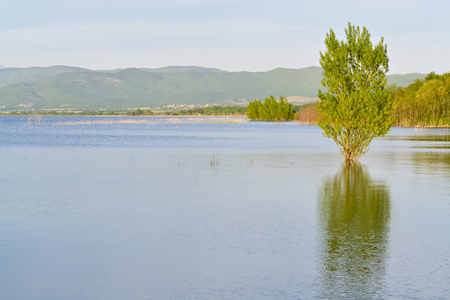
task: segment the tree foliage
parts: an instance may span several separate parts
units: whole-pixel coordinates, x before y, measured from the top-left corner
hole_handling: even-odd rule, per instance
[[[290,121],[296,119],[296,113],[294,105],[290,104],[285,97],[280,96],[279,102],[273,96],[269,97],[271,98],[266,98],[263,103],[259,100],[256,100],[248,104],[247,109],[247,116],[250,120],[261,121]]]
[[[445,73],[441,75],[431,72],[426,76],[424,80],[418,80],[406,87],[391,87],[392,96],[396,107],[393,116],[395,124],[401,126],[446,126],[450,125],[450,73]]]
[[[135,109],[137,110],[131,111],[127,114],[134,116],[141,116],[143,115],[148,116],[153,115],[153,112],[149,109],[143,110],[139,108]]]
[[[246,107],[228,106],[212,106],[210,107],[193,108],[189,109],[181,110],[177,112],[171,111],[172,112],[167,112],[164,114],[171,115],[193,115],[216,116],[241,116],[245,115],[246,111]]]
[[[349,22],[347,30],[345,30],[347,41],[339,41],[331,29],[325,38],[326,51],[320,54],[320,63],[323,69],[322,85],[327,89],[323,92],[319,89],[318,96],[321,101],[317,104],[319,113],[318,126],[323,129],[325,136],[334,139],[346,161],[355,161],[368,150],[368,146],[374,138],[386,135],[389,131],[392,123],[391,114],[393,107],[390,93],[386,88],[386,74],[388,66],[387,46],[382,38],[378,44],[373,45],[370,39],[370,34],[364,26],[361,32],[359,27],[352,26]]]

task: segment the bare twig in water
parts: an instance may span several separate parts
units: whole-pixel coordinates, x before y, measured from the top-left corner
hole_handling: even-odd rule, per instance
[[[219,161],[216,157],[216,155],[217,154],[213,153],[211,158],[210,159],[210,166],[214,167],[215,166],[219,165]]]

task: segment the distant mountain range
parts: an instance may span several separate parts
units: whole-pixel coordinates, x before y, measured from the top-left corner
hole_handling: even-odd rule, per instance
[[[0,111],[21,110],[39,110],[43,109],[56,110],[123,110],[144,107],[150,108],[198,104],[199,105],[213,104],[222,105],[242,105],[255,99],[263,99],[271,95],[276,97],[283,95],[292,101],[303,102],[316,102],[317,90],[321,88],[322,68],[312,67],[300,69],[288,69],[280,68],[265,72],[229,72],[217,69],[197,67],[167,67],[155,69],[139,69],[135,68],[100,71],[64,66],[55,66],[43,68],[0,68]],[[425,78],[425,74],[388,75],[388,83],[405,87],[418,78]]]

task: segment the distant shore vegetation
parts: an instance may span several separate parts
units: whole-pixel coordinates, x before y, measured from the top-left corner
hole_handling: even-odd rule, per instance
[[[82,111],[60,110],[25,111],[14,111],[1,113],[0,115],[9,116],[83,116],[245,116],[247,109],[246,107],[232,106],[212,106],[208,107],[201,107],[178,110],[165,110],[161,111],[148,109],[141,109],[141,108],[123,111],[114,111],[110,110],[106,111],[102,110],[92,111]]]
[[[295,109],[294,105],[290,104],[285,97],[280,96],[280,98],[278,101],[272,96],[268,97],[270,98],[266,98],[263,103],[259,100],[255,100],[248,104],[247,109],[246,115],[250,120],[259,121],[274,121],[278,122],[283,121],[291,121],[297,118],[297,113]]]
[[[246,107],[232,106],[210,106],[212,107],[195,108],[187,109],[176,111],[170,111],[161,113],[164,115],[183,115],[192,116],[196,115],[213,116],[245,116],[247,109]]]
[[[271,121],[297,121],[303,124],[316,125],[318,116],[316,103],[310,103],[302,105],[292,105],[282,96],[278,102],[274,97],[269,97],[263,102],[256,100],[249,103],[247,107],[243,106],[218,106],[200,107],[180,110],[160,111],[147,108],[138,108],[122,111],[105,110],[87,111],[53,110],[31,111],[15,111],[5,112],[0,114],[6,116],[247,116],[250,120]],[[419,79],[404,88],[393,85],[388,87],[394,101],[393,126],[408,127],[450,127],[450,72],[439,74],[431,72],[423,79]],[[266,109],[263,105],[267,100]]]
[[[441,75],[431,72],[423,80],[418,79],[413,83],[406,87],[400,87],[392,86],[391,91],[395,106],[393,117],[394,121],[397,126],[407,126],[430,127],[450,126],[450,71]]]
[[[450,127],[450,71],[441,75],[431,72],[423,79],[418,79],[414,82],[406,87],[400,87],[393,85],[389,86],[394,105],[394,110],[392,114],[393,126],[400,127]],[[298,113],[298,120],[305,123],[311,124],[315,124],[318,117],[316,103],[306,105],[302,106]]]

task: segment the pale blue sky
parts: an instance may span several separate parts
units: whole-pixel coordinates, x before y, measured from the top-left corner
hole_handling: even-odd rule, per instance
[[[226,1],[204,0],[79,0],[75,1],[53,0],[13,0],[0,4],[0,66],[17,67],[67,65],[98,69],[141,67],[153,68],[176,65],[192,65],[217,68],[229,71],[267,71],[278,67],[299,68],[319,65],[319,51],[325,50],[323,41],[327,32],[332,28],[340,39],[344,39],[344,30],[348,22],[368,29],[374,42],[378,42],[383,35],[388,46],[388,54],[390,58],[390,74],[415,72],[426,73],[433,71],[440,73],[450,71],[450,2],[446,0],[341,0],[286,0],[270,1],[230,0]]]

